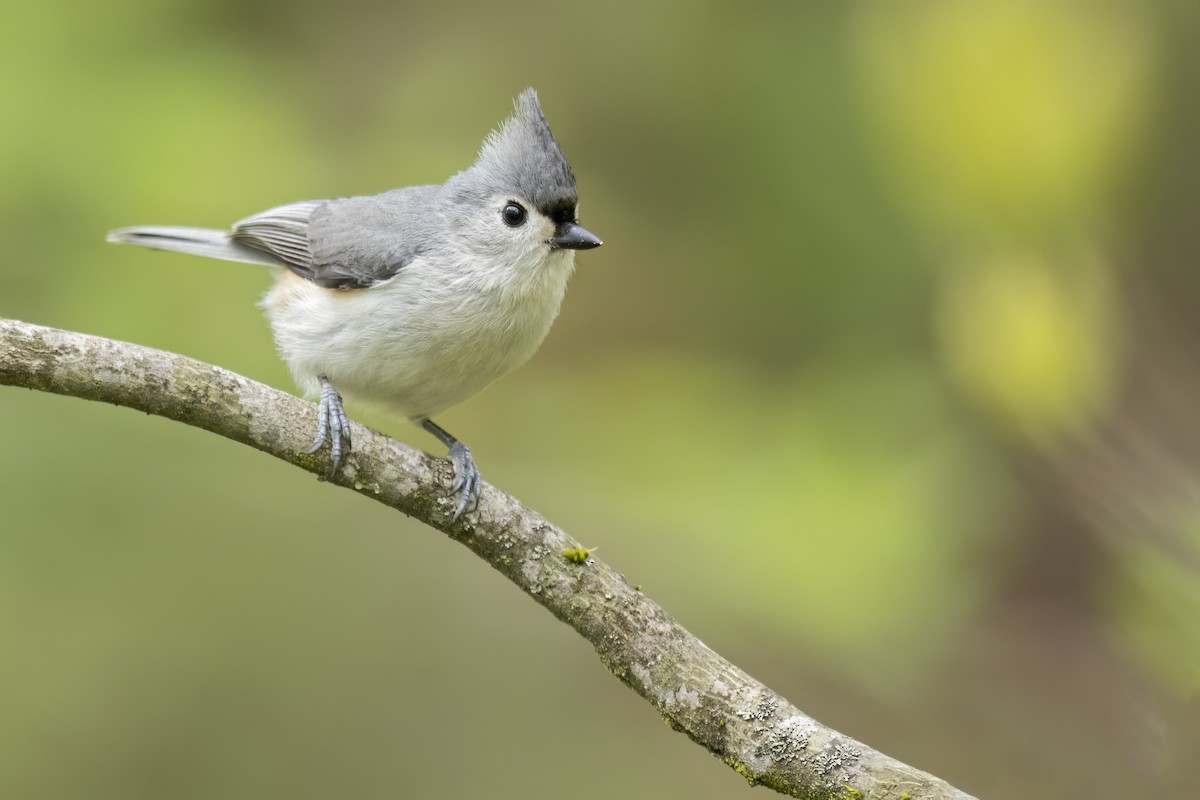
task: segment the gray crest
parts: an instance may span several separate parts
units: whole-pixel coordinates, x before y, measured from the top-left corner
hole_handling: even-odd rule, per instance
[[[473,167],[456,177],[472,184],[475,190],[509,191],[527,200],[546,216],[556,220],[573,217],[578,199],[574,175],[545,118],[535,91],[529,87],[516,98],[514,114],[488,136]]]

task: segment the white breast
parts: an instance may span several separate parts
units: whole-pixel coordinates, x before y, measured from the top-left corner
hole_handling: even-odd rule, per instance
[[[463,264],[438,264],[419,258],[386,283],[360,290],[326,290],[289,272],[283,272],[263,301],[279,350],[302,389],[312,397],[320,390],[318,376],[324,375],[348,399],[414,418],[431,416],[470,397],[492,381],[528,360],[541,344],[557,314],[573,264],[572,251],[542,255],[536,263],[518,265],[501,279]]]

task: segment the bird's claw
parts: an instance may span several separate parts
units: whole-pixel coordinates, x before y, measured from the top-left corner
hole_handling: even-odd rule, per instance
[[[451,487],[452,498],[457,495],[458,501],[451,518],[452,523],[458,520],[470,504],[472,511],[479,506],[481,475],[475,464],[469,447],[461,442],[456,442],[450,446],[448,457],[454,469],[454,480]]]
[[[311,454],[319,451],[329,440],[331,449],[330,458],[330,465],[322,479],[329,480],[333,478],[337,471],[344,455],[349,453],[351,446],[351,436],[349,420],[344,410],[341,396],[326,379],[322,379],[318,413],[317,433],[312,446],[306,452]]]

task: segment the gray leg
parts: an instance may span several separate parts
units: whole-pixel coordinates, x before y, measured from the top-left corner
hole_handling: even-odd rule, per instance
[[[344,410],[341,396],[334,388],[325,375],[319,376],[321,387],[319,404],[317,433],[313,445],[307,452],[312,453],[316,452],[324,446],[328,439],[331,444],[331,463],[324,479],[332,479],[339,467],[344,453],[349,454],[351,445],[349,421]]]
[[[455,477],[451,490],[453,494],[458,495],[458,501],[451,520],[457,521],[470,502],[473,508],[477,506],[479,500],[481,476],[475,464],[469,447],[427,418],[422,418],[420,422],[421,426],[449,448],[448,456],[454,468]]]

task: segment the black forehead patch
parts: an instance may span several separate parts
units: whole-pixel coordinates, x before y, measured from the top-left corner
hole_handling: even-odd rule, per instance
[[[560,198],[547,203],[539,204],[537,208],[539,212],[557,224],[576,221],[576,213],[577,201],[573,196]]]

